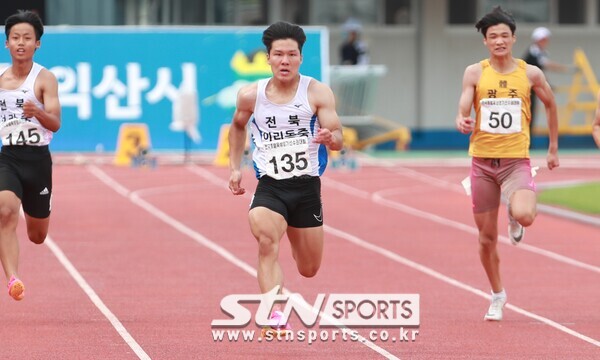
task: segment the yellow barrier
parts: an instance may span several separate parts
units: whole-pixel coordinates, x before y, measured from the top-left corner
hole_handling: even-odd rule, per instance
[[[411,140],[411,135],[409,130],[405,127],[401,127],[396,129],[395,129],[376,136],[371,137],[358,142],[356,145],[356,149],[363,149],[370,145],[384,143],[384,142],[395,141],[396,143],[396,150],[406,150]]]
[[[151,143],[149,130],[147,124],[141,123],[125,123],[120,126],[119,131],[115,156],[114,160],[114,164],[118,166],[130,166],[134,158],[138,157],[144,153],[149,151],[151,147]]]
[[[364,139],[356,141],[353,145],[353,149],[362,150],[369,146],[391,141],[396,141],[396,150],[406,150],[408,147],[412,139],[410,130],[405,126],[401,126],[397,123],[388,119],[378,116],[372,116],[372,120],[373,124],[388,130],[380,134]]]
[[[221,126],[220,130],[217,150],[215,158],[213,162],[216,166],[226,167],[229,166],[229,144],[228,139],[230,124],[225,124]]]
[[[596,97],[600,89],[599,85],[594,72],[584,52],[580,49],[574,50],[574,63],[577,69],[573,76],[571,85],[557,87],[555,91],[558,93],[567,93],[567,104],[558,106],[559,128],[559,133],[576,135],[583,134],[590,134],[597,104]],[[574,124],[573,117],[576,112],[584,112],[584,124]],[[548,133],[546,128],[536,128],[534,133]],[[591,100],[579,100],[583,96]]]
[[[220,131],[217,149],[216,155],[213,164],[217,166],[225,167],[229,167],[229,155],[230,151],[228,138],[229,134],[230,124],[223,124],[220,129]],[[246,141],[245,149],[244,153],[242,157],[242,166],[251,161],[250,160],[250,140],[248,135]]]

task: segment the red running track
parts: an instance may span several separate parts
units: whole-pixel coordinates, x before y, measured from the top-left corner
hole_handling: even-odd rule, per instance
[[[273,342],[214,341],[210,325],[212,319],[223,318],[218,305],[225,295],[258,292],[255,274],[257,246],[250,234],[246,217],[249,197],[233,197],[226,188],[227,170],[210,166],[162,166],[155,170],[92,166],[57,165],[55,171],[52,224],[47,245],[39,246],[26,242],[22,223],[18,231],[21,239],[21,276],[27,287],[25,300],[17,303],[5,295],[0,298],[0,359],[123,359],[150,358],[154,359],[341,358],[463,359],[486,358],[523,359],[597,359],[600,348],[600,316],[597,310],[600,296],[600,246],[597,227],[540,213],[533,227],[528,229],[523,246],[510,246],[505,236],[506,221],[503,211],[500,219],[502,274],[510,301],[502,323],[483,322],[489,288],[477,255],[477,240],[468,199],[458,185],[469,169],[465,167],[417,166],[365,167],[355,172],[329,170],[323,181],[323,199],[325,207],[326,243],[323,264],[316,278],[306,279],[297,274],[287,241],[283,242],[280,254],[287,288],[312,302],[318,293],[420,293],[421,324],[415,342],[375,341],[366,345],[358,341]],[[537,178],[538,183],[578,179],[600,179],[597,170],[566,168],[551,172],[541,171]],[[256,182],[248,171],[243,182],[251,193]],[[362,336],[369,336],[369,329],[357,329]],[[303,329],[299,321],[293,324],[295,330]]]

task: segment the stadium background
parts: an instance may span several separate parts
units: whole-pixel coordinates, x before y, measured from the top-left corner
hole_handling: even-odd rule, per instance
[[[600,48],[597,43],[600,33],[600,0],[532,0],[526,1],[450,0],[331,0],[327,1],[295,0],[93,0],[82,2],[74,0],[34,0],[8,3],[0,11],[1,20],[19,8],[36,9],[49,27],[36,60],[50,68],[55,65],[70,66],[71,74],[77,71],[77,59],[91,59],[91,87],[98,85],[110,65],[115,67],[116,77],[125,87],[98,90],[90,97],[92,116],[82,120],[80,105],[69,108],[70,101],[80,104],[77,99],[66,100],[65,129],[71,128],[79,134],[67,134],[53,144],[56,151],[74,151],[113,150],[116,143],[118,124],[126,122],[149,122],[153,145],[156,150],[173,150],[184,146],[181,135],[168,130],[171,113],[168,90],[150,101],[146,98],[138,99],[128,86],[128,63],[138,63],[142,77],[151,83],[140,96],[147,96],[156,80],[158,68],[167,67],[175,87],[181,85],[183,63],[195,62],[199,95],[200,129],[203,140],[191,147],[200,150],[215,150],[220,126],[228,121],[232,110],[231,103],[214,106],[209,97],[218,93],[204,85],[214,85],[233,93],[231,85],[235,79],[250,80],[264,75],[265,68],[254,68],[243,74],[233,68],[232,57],[236,50],[242,50],[250,60],[262,47],[258,37],[265,25],[280,19],[310,26],[307,31],[321,35],[321,44],[308,40],[302,71],[329,82],[330,65],[339,65],[339,47],[344,39],[348,18],[362,23],[362,39],[368,44],[370,64],[385,65],[385,75],[377,77],[369,114],[409,129],[412,135],[411,149],[464,149],[468,138],[454,131],[453,124],[464,66],[488,56],[473,23],[494,5],[501,4],[515,15],[518,27],[514,56],[519,57],[528,46],[531,32],[536,26],[548,26],[553,32],[550,49],[553,60],[567,64],[572,63],[574,50],[583,49],[595,73],[600,70]],[[565,131],[560,139],[563,147],[592,148],[594,143],[587,133]],[[573,74],[548,73],[550,84],[558,87],[571,84]],[[117,91],[112,100],[114,109],[124,108],[125,115],[110,115],[106,109],[110,91]],[[208,30],[231,33],[231,40],[203,38]],[[543,135],[544,119],[540,110],[538,135],[533,140],[534,145],[544,145]],[[585,125],[584,113],[574,113],[572,124]],[[557,92],[558,106],[567,104],[566,94]],[[591,93],[582,93],[580,101],[593,101]],[[8,53],[1,53],[0,63],[9,62]],[[258,26],[240,32],[235,26]],[[184,36],[169,36],[173,31],[188,34]],[[209,48],[217,44],[219,51]]]
[[[27,287],[25,300],[17,302],[6,295],[0,297],[0,359],[239,359],[258,358],[391,359],[596,359],[600,345],[599,296],[598,185],[600,152],[591,146],[589,130],[561,143],[560,168],[547,170],[544,150],[534,151],[531,164],[540,167],[535,181],[542,194],[591,184],[577,195],[595,205],[596,211],[584,214],[544,203],[523,244],[514,247],[506,236],[506,207],[501,204],[499,222],[503,277],[510,298],[502,323],[482,321],[490,299],[488,283],[479,260],[470,199],[460,184],[471,169],[466,151],[467,139],[452,128],[463,68],[487,54],[473,26],[476,17],[497,2],[519,15],[515,56],[525,49],[530,30],[539,25],[549,26],[555,34],[550,48],[554,59],[568,63],[576,46],[584,49],[594,70],[598,71],[598,2],[573,0],[491,1],[375,1],[149,0],[5,1],[0,9],[0,20],[19,8],[37,9],[49,25],[35,60],[58,71],[63,90],[84,88],[83,94],[62,94],[63,126],[52,143],[54,168],[51,231],[42,247],[28,242],[24,220],[17,229],[21,252],[19,272]],[[420,339],[410,343],[373,341],[272,342],[218,341],[212,335],[211,320],[223,318],[218,304],[227,295],[257,293],[256,245],[247,223],[247,209],[256,181],[250,168],[244,167],[245,197],[233,196],[227,188],[229,170],[213,164],[218,127],[230,119],[232,90],[214,94],[267,74],[259,36],[267,23],[280,19],[308,24],[309,38],[302,71],[335,83],[339,48],[350,14],[361,20],[373,64],[386,66],[385,76],[375,77],[377,88],[369,111],[392,126],[405,126],[413,133],[409,148],[446,149],[442,151],[405,151],[356,154],[361,166],[353,169],[331,166],[322,180],[326,239],[323,263],[316,278],[307,279],[298,274],[288,241],[282,241],[280,255],[287,289],[311,301],[319,294],[420,294]],[[156,150],[177,150],[158,157],[178,166],[137,167],[113,166],[113,151],[121,124],[148,124]],[[194,160],[180,167],[184,135],[171,131],[173,91],[195,87],[199,94],[201,142],[195,145]],[[568,83],[572,77],[550,75],[553,86]],[[294,330],[305,330],[295,316],[291,321]],[[587,146],[588,150],[568,151],[568,146]],[[0,64],[10,60],[6,52],[0,52]],[[355,87],[371,79],[358,77]],[[364,337],[372,329],[356,329]],[[253,323],[246,329],[260,331]]]

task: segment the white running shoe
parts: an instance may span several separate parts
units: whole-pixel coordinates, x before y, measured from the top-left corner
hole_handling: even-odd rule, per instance
[[[508,206],[508,217],[509,221],[508,230],[509,239],[513,245],[518,245],[521,241],[523,238],[525,230],[525,228],[514,219],[510,214],[510,203]]]
[[[501,321],[503,317],[503,308],[506,303],[507,299],[504,295],[504,297],[498,297],[494,299],[493,297],[489,308],[487,312],[484,317],[484,320],[491,321]]]

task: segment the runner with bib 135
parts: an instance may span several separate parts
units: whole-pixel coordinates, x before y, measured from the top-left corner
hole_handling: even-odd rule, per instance
[[[259,181],[248,214],[251,230],[258,243],[258,269],[257,276],[261,293],[269,293],[276,287],[283,288],[283,274],[278,258],[280,240],[286,233],[290,242],[294,259],[300,274],[306,277],[315,276],[320,266],[323,252],[323,216],[320,178],[327,164],[327,148],[339,151],[342,147],[342,127],[335,109],[335,100],[332,90],[326,85],[312,78],[298,73],[302,59],[302,48],[306,38],[304,31],[299,26],[279,21],[264,31],[262,40],[267,50],[267,58],[273,74],[271,78],[260,80],[243,88],[238,92],[237,105],[229,132],[230,156],[230,173],[229,188],[234,195],[245,194],[245,189],[241,185],[241,160],[246,141],[246,128],[249,123],[254,148],[252,161]],[[271,324],[263,330],[283,334],[291,327],[276,308],[271,315]]]

